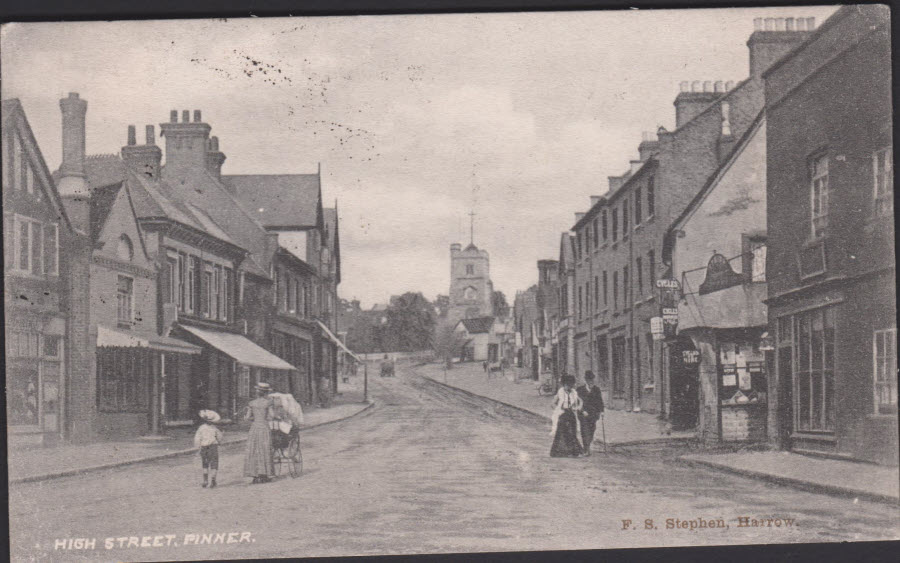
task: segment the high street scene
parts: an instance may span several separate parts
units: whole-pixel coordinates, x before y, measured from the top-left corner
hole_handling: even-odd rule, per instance
[[[0,31],[7,453],[11,560],[147,561],[506,552],[900,540],[890,10],[881,4],[738,9],[457,14],[2,24]]]

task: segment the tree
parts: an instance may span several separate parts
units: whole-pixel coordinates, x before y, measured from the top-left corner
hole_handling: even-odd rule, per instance
[[[445,295],[437,295],[433,303],[433,307],[434,307],[437,313],[438,318],[442,319],[447,317],[449,310],[450,303],[449,296]]]
[[[460,355],[465,342],[462,334],[455,330],[455,324],[444,321],[435,326],[434,335],[432,339],[433,347],[436,357],[440,358],[444,361],[447,368],[451,370],[453,366],[452,362],[453,358]]]
[[[385,313],[386,320],[383,327],[385,332],[383,342],[387,347],[397,351],[417,351],[430,349],[435,322],[435,313],[433,305],[419,292],[408,292],[398,297],[392,297],[391,302]]]
[[[494,317],[504,319],[508,317],[510,308],[503,292],[501,291],[493,291],[491,297],[492,313]]]

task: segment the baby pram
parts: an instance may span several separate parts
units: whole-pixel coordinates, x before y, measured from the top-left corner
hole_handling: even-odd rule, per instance
[[[282,475],[286,473],[295,478],[302,474],[302,453],[299,441],[299,430],[303,420],[302,409],[291,394],[273,393],[269,395],[273,402],[274,417],[270,424],[271,441],[273,452],[273,462],[276,475]]]

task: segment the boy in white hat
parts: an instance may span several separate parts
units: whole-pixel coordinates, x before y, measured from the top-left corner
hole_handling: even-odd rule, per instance
[[[194,438],[194,443],[199,449],[203,470],[203,478],[202,487],[216,488],[216,478],[219,458],[218,451],[218,445],[222,442],[224,434],[215,424],[221,420],[220,416],[212,410],[201,410],[199,415],[203,422],[199,427]]]

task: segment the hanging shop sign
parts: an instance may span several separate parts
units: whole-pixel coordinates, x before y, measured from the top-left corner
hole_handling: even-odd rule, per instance
[[[725,256],[715,253],[708,262],[705,279],[699,288],[699,294],[703,295],[733,286],[740,285],[746,281],[745,276],[734,272]]]

